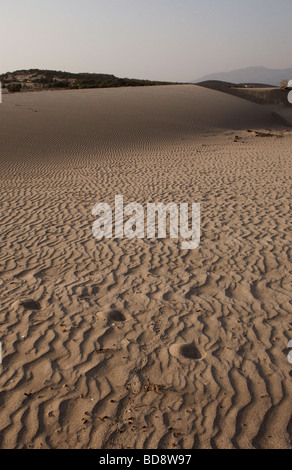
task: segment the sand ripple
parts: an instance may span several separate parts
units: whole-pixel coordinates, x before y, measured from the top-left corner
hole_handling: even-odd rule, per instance
[[[291,311],[291,151],[292,133],[281,131],[269,110],[233,97],[194,87],[182,87],[43,93],[8,97],[0,111],[8,116],[1,124],[1,272],[0,339],[3,344],[3,362],[0,366],[0,446],[6,448],[291,448],[291,366],[287,358],[287,345],[292,334]],[[126,202],[201,202],[201,245],[196,251],[181,251],[179,240],[95,240],[92,235],[92,206],[99,201],[114,203],[115,194],[123,194]],[[264,129],[268,124],[276,134],[268,139],[257,138],[250,128]]]

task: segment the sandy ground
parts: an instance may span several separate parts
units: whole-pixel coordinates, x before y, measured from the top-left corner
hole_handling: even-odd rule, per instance
[[[282,126],[273,109],[215,91],[189,85],[180,86],[47,92],[7,95],[0,106],[1,248],[0,256],[1,272],[0,336],[3,360],[0,367],[0,448],[291,448],[292,420],[292,366],[288,360],[288,341],[292,338],[291,271],[291,159],[292,131]],[[113,205],[115,194],[122,194],[126,202],[201,202],[201,244],[197,250],[182,250],[179,239],[97,240],[92,236],[94,203],[103,201]],[[284,118],[292,118],[289,108]]]

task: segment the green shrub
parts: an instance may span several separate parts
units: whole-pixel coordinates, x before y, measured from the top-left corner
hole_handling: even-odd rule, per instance
[[[8,84],[7,87],[8,91],[12,93],[21,91],[22,85],[19,83],[10,83],[12,84]]]

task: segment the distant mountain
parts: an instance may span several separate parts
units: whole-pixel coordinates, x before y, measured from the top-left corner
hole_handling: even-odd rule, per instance
[[[217,80],[236,83],[261,83],[279,86],[282,80],[287,80],[292,79],[292,68],[282,69],[270,69],[263,67],[250,67],[246,68],[240,69],[234,71],[217,73],[210,74],[193,81],[193,83],[201,82],[209,80]]]

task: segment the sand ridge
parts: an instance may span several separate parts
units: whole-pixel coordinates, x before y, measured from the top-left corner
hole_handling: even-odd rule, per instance
[[[0,447],[10,448],[291,448],[291,366],[287,358],[287,346],[292,334],[291,313],[291,153],[292,131],[278,123],[270,108],[194,86],[178,86],[135,89],[91,90],[33,93],[7,97],[1,108],[0,141],[1,163],[1,275],[0,338],[3,348],[3,362],[0,366]],[[95,219],[91,214],[93,204],[102,200],[113,205],[115,194],[123,194],[126,202],[201,202],[201,246],[195,251],[183,251],[179,240],[95,240],[90,229]]]

